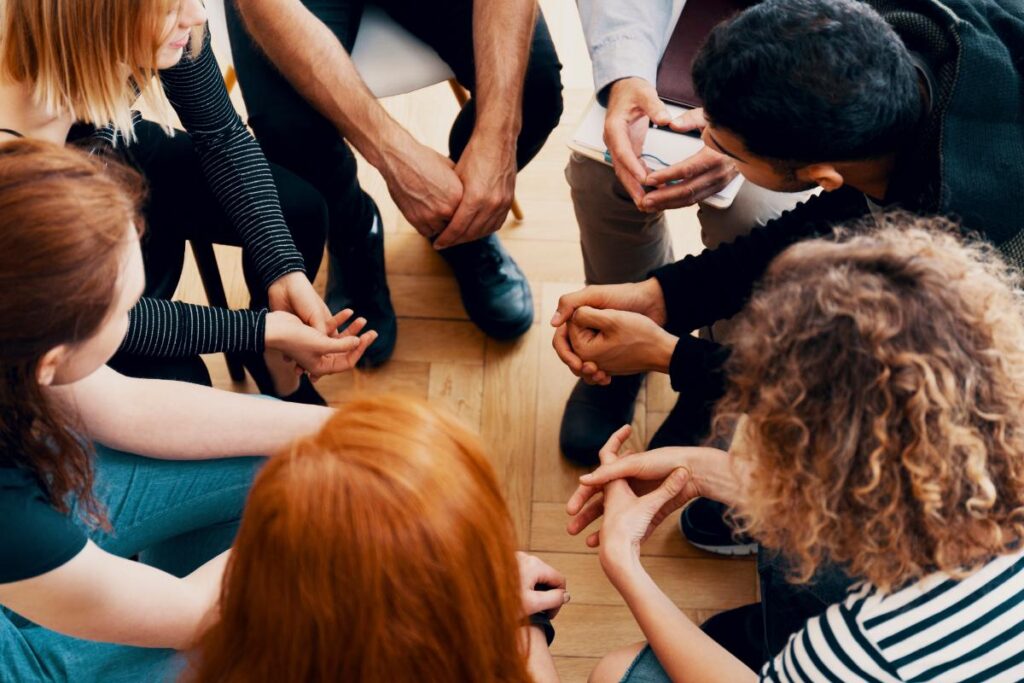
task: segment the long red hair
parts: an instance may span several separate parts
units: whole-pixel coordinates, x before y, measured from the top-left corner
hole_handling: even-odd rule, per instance
[[[225,578],[218,621],[201,640],[191,679],[200,683],[253,683],[363,681],[372,682],[529,681],[519,627],[523,622],[513,525],[493,471],[475,438],[455,421],[418,400],[384,396],[351,403],[330,420],[319,433],[299,441],[269,461],[254,483]]]

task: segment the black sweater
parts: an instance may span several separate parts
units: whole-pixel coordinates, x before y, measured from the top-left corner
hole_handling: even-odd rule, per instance
[[[942,213],[960,218],[966,229],[975,230],[998,246],[1010,260],[1024,266],[1024,8],[1011,0],[876,0],[872,2],[906,42],[928,65],[935,76],[936,98],[916,137],[899,155],[885,204],[923,213]],[[719,398],[725,386],[720,367],[729,354],[716,344],[688,336],[692,330],[732,316],[744,306],[772,259],[796,241],[831,234],[834,226],[869,214],[865,196],[849,187],[812,198],[773,221],[730,243],[659,269],[654,274],[663,288],[668,316],[667,330],[681,336],[669,370],[675,390],[702,393],[710,402]]]

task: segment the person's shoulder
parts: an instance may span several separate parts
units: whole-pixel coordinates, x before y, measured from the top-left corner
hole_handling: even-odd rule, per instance
[[[87,539],[85,533],[77,527],[70,514],[62,513],[50,505],[42,488],[30,472],[16,467],[0,466],[0,539],[0,583],[8,583],[38,576],[60,566],[75,556],[85,546]]]

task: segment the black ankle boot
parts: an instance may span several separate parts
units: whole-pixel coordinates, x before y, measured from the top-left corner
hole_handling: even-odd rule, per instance
[[[378,337],[368,348],[358,363],[359,367],[376,367],[387,361],[393,353],[397,334],[397,322],[386,277],[384,254],[384,234],[379,212],[374,205],[374,225],[367,234],[351,244],[332,245],[328,253],[329,270],[325,301],[333,314],[347,307],[353,309],[356,317],[363,317],[367,319],[366,329],[377,331]]]
[[[611,384],[604,386],[591,386],[579,380],[568,399],[562,419],[559,438],[561,450],[565,458],[576,465],[594,467],[599,463],[598,453],[613,433],[624,425],[632,422],[636,397],[643,382],[644,374],[613,377]]]
[[[528,331],[533,321],[533,301],[528,282],[519,267],[505,250],[496,236],[492,234],[479,240],[445,249],[440,252],[452,269],[458,284],[463,304],[471,320],[488,336],[501,340],[513,339]]]

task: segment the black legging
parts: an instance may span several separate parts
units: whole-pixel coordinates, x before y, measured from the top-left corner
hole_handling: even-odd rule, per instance
[[[225,1],[233,58],[252,127],[269,160],[288,168],[318,188],[327,201],[330,221],[329,240],[332,247],[367,234],[373,223],[373,202],[357,183],[355,156],[332,124],[316,112],[265,57],[246,32],[232,0]],[[397,22],[433,48],[452,69],[459,83],[473,92],[475,83],[472,35],[473,0],[447,0],[443,2],[384,0],[377,3]],[[525,78],[523,98],[523,122],[517,145],[517,164],[521,168],[535,156],[559,121],[562,110],[560,64],[543,16],[538,17]],[[365,3],[361,0],[303,0],[305,6],[332,30],[346,50],[352,51]],[[471,99],[457,116],[449,135],[450,156],[457,160],[468,143],[475,122],[475,101]]]
[[[137,140],[119,153],[146,178],[148,197],[144,210],[146,229],[142,242],[146,279],[145,296],[170,299],[177,287],[183,269],[186,241],[196,239],[218,244],[241,246],[240,238],[207,185],[189,136],[180,131],[169,137],[156,123],[142,121],[136,127]],[[308,277],[315,278],[322,258],[326,236],[327,212],[324,200],[314,188],[284,168],[270,164],[286,222],[296,246],[302,255]],[[211,381],[205,365],[198,356],[165,359],[118,353],[111,362],[111,366],[123,373],[135,376],[177,379],[210,385]],[[253,309],[267,306],[267,293],[249,260],[243,256],[243,269]]]

